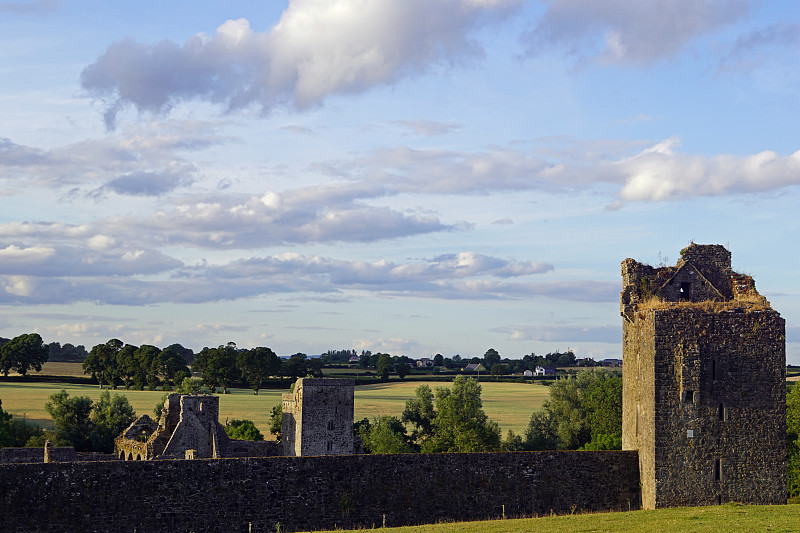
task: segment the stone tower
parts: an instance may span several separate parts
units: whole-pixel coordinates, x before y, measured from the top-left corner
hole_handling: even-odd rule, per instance
[[[785,321],[756,290],[753,278],[731,271],[731,253],[721,245],[691,245],[683,250],[676,266],[656,268],[628,259],[622,262],[621,314],[623,318],[623,449],[639,451],[643,509],[676,506],[712,505],[731,501],[761,504],[786,503]]]
[[[350,379],[323,379],[301,378],[296,381],[294,391],[282,396],[282,434],[283,456],[340,455],[350,455],[354,453],[354,434],[353,429],[354,407],[354,381]]]

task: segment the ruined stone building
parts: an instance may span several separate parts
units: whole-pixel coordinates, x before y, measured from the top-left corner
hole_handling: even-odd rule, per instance
[[[731,253],[721,245],[691,245],[682,251],[676,266],[655,268],[627,258],[622,264],[621,313],[623,320],[623,450],[638,450],[643,508],[718,504],[731,501],[764,504],[786,503],[785,321],[756,290],[753,278],[731,271]]]
[[[282,395],[282,433],[281,440],[284,456],[335,455],[352,455],[356,448],[353,430],[354,408],[354,381],[350,379],[323,379],[299,378],[292,393]]]
[[[276,443],[265,441],[242,441],[229,439],[223,427],[219,422],[219,397],[214,395],[192,395],[170,394],[165,401],[161,417],[157,423],[147,415],[143,415],[131,424],[115,441],[116,453],[119,459],[128,460],[176,459],[204,459],[209,458],[280,455],[280,450]]]

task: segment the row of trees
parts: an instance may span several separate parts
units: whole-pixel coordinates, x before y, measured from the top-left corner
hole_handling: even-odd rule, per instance
[[[372,420],[364,419],[354,425],[367,453],[421,453],[570,449],[621,449],[621,421],[622,389],[621,378],[605,372],[580,372],[577,377],[559,380],[551,385],[548,399],[541,410],[534,412],[524,435],[515,435],[511,430],[503,440],[498,424],[488,419],[482,408],[481,388],[476,380],[462,376],[456,376],[452,388],[439,387],[432,391],[426,384],[416,388],[415,397],[407,401],[401,417],[381,416]]]
[[[174,344],[164,349],[151,345],[136,346],[124,343],[118,339],[111,339],[105,343],[94,346],[83,363],[84,373],[89,374],[98,381],[100,388],[105,384],[115,389],[121,383],[128,389],[142,390],[146,386],[153,391],[160,384],[170,387],[191,375],[187,365],[186,356],[191,355],[192,351],[178,344]]]

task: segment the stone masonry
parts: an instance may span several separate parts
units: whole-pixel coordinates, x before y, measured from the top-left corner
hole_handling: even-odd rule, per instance
[[[643,508],[718,504],[731,501],[772,505],[786,502],[785,322],[756,291],[752,278],[731,271],[730,252],[720,245],[691,245],[683,251],[675,267],[654,268],[627,258],[622,264],[623,288],[621,299],[623,322],[623,449],[639,451]]]
[[[282,395],[282,434],[283,456],[336,455],[349,455],[355,452],[355,443],[353,429],[354,407],[354,381],[350,379],[325,379],[301,378],[296,381],[294,391]]]

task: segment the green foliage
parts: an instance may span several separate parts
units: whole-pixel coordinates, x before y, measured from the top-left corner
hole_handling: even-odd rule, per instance
[[[499,353],[493,348],[491,348],[485,352],[482,364],[487,369],[491,369],[495,364],[499,364],[501,360]]]
[[[402,422],[411,423],[414,428],[410,439],[425,453],[497,451],[501,448],[500,430],[498,424],[488,419],[482,408],[481,395],[481,387],[476,380],[462,376],[456,376],[451,389],[438,386],[433,393],[427,385],[422,385],[416,389],[416,398],[408,400],[402,416]]]
[[[407,400],[401,418],[403,423],[409,423],[413,425],[411,440],[419,445],[431,437],[433,433],[433,422],[436,415],[433,401],[434,397],[433,393],[428,385],[425,384],[418,386],[415,392],[415,398]]]
[[[787,393],[787,486],[789,497],[794,498],[800,497],[800,386],[794,384]]]
[[[101,389],[104,383],[113,387],[117,378],[121,376],[122,369],[118,366],[117,355],[123,347],[122,341],[115,339],[111,339],[104,344],[95,345],[83,363],[84,373],[91,374],[93,378],[96,378]]]
[[[384,353],[379,355],[377,367],[377,372],[379,376],[382,381],[387,381],[390,373],[393,367],[391,356]]]
[[[242,350],[237,356],[237,364],[242,376],[248,383],[256,395],[261,387],[262,383],[271,375],[275,375],[280,372],[281,364],[280,360],[276,354],[270,349],[265,347],[258,347],[248,350]]]
[[[101,451],[105,453],[111,453],[114,448],[114,439],[134,421],[136,416],[126,396],[115,394],[111,396],[107,390],[101,394],[99,402],[94,405],[92,415],[92,421],[91,446],[94,451]]]
[[[232,439],[255,441],[263,441],[264,437],[251,420],[232,420],[224,426],[227,436]]]
[[[50,399],[45,405],[45,409],[53,419],[56,439],[71,444],[78,451],[100,451],[106,453],[113,451],[113,439],[135,419],[135,414],[126,397],[115,394],[113,397],[106,391],[101,394],[99,402],[95,404],[86,396],[69,397],[65,390],[50,395]]]
[[[237,352],[235,343],[230,342],[225,345],[221,345],[217,348],[204,348],[196,357],[194,362],[193,369],[201,373],[204,384],[214,392],[216,387],[223,387],[223,393],[227,393],[227,388],[235,381],[239,378],[239,371],[237,365]]]
[[[177,393],[184,394],[210,393],[210,390],[203,385],[203,380],[187,377],[185,377],[180,383],[176,390]]]
[[[413,453],[414,449],[410,443],[404,426],[401,420],[396,417],[384,415],[374,419],[372,425],[365,419],[356,427],[357,433],[361,438],[364,446],[365,453],[380,454]]]
[[[541,410],[534,412],[525,435],[524,448],[531,450],[564,449],[621,449],[622,401],[622,377],[614,376],[604,371],[600,372],[578,372],[575,378],[562,379],[555,382],[550,386],[548,399]]]
[[[280,441],[282,434],[282,405],[283,404],[279,403],[272,407],[270,418],[270,425],[269,429],[272,434],[276,436],[276,440]]]
[[[30,370],[41,371],[42,364],[48,360],[49,354],[49,348],[45,346],[39,334],[35,333],[19,335],[0,346],[0,371],[5,377],[12,370],[24,375]]]

